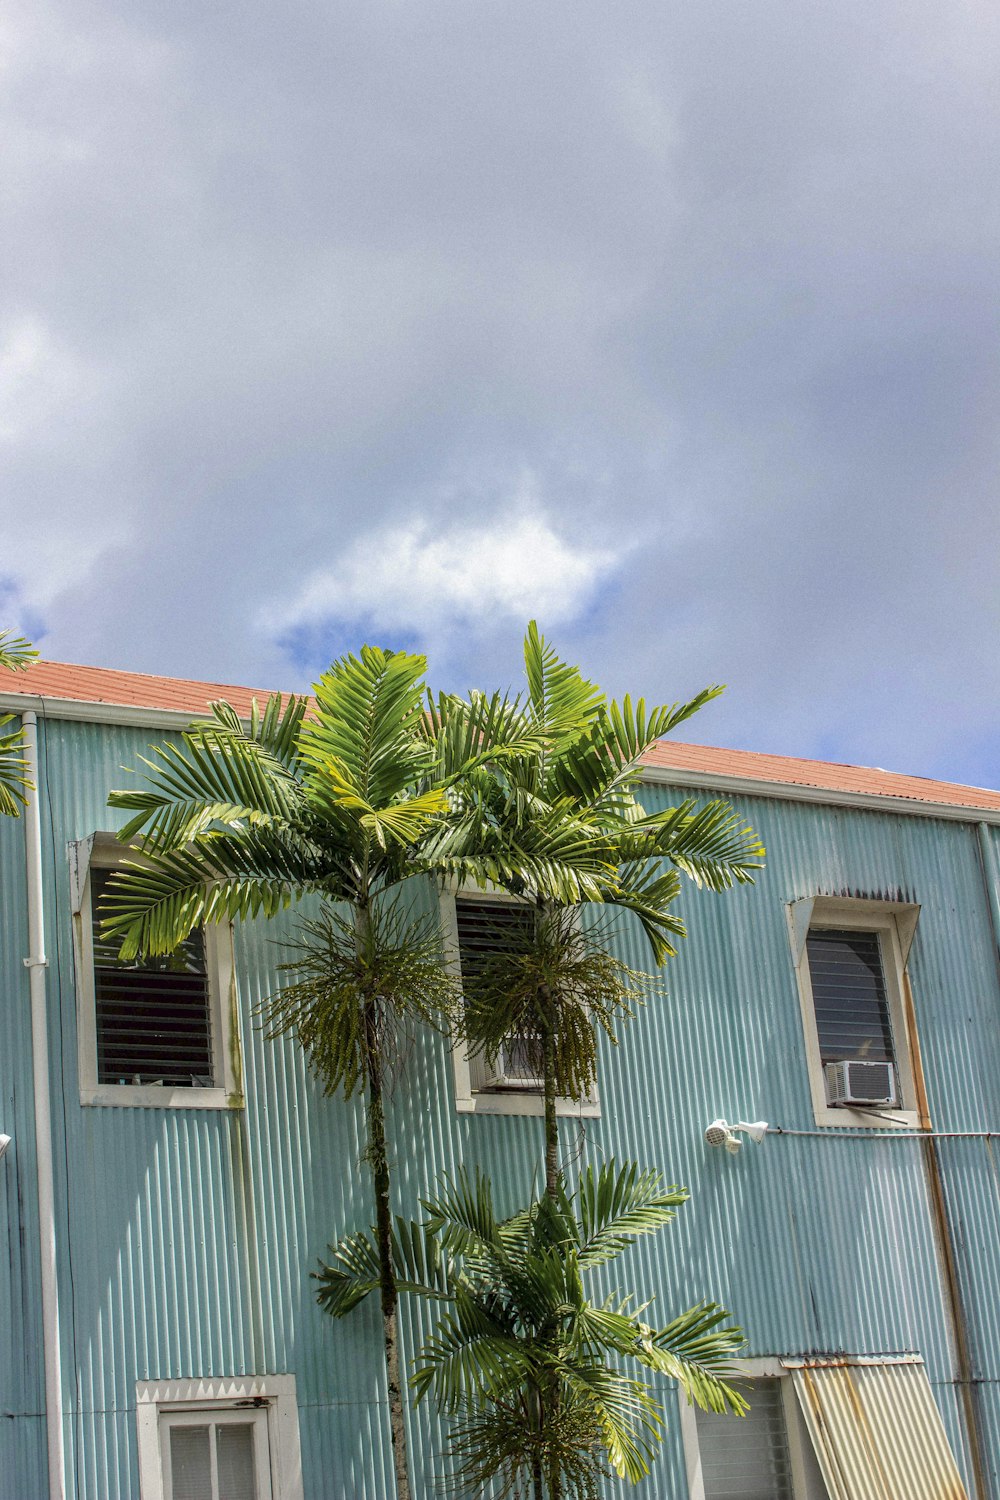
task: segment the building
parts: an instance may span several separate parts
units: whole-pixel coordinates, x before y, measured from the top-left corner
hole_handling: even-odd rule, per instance
[[[1000,794],[864,769],[664,743],[647,760],[644,796],[652,807],[697,794],[727,795],[767,844],[768,861],[756,884],[719,897],[687,888],[680,901],[691,932],[666,974],[669,996],[650,1005],[601,1062],[598,1098],[568,1112],[564,1142],[569,1156],[636,1158],[692,1190],[676,1224],[631,1252],[636,1283],[656,1294],[661,1317],[711,1295],[746,1327],[755,1412],[745,1423],[696,1419],[664,1388],[671,1431],[645,1494],[664,1500],[721,1500],[725,1496],[897,1500],[962,1495],[1000,1500],[1000,1187],[993,1136],[1000,1131],[1000,973],[998,969]],[[1,820],[0,1073],[0,1242],[9,1252],[0,1279],[0,1500],[126,1500],[224,1494],[274,1500],[381,1500],[392,1493],[377,1308],[368,1304],[337,1325],[316,1308],[310,1274],[329,1241],[367,1221],[360,1108],[321,1095],[294,1043],[266,1043],[254,1021],[291,927],[254,925],[196,944],[170,972],[118,984],[89,921],[90,900],[116,850],[107,794],[154,744],[223,696],[246,711],[251,694],[229,687],[44,663],[1,683],[0,706],[36,719],[39,819]],[[460,1161],[484,1167],[512,1208],[530,1194],[540,1154],[540,1101],[526,1089],[502,1091],[435,1035],[414,1046],[393,1099],[394,1139],[415,1142],[393,1165],[403,1211]],[[436,1493],[439,1429],[421,1409],[411,1424],[415,1494]],[[734,1154],[705,1142],[706,1126],[718,1119],[770,1123],[763,1140]],[[152,1005],[181,1016],[166,1044],[142,1030]],[[895,1106],[851,1108],[836,1098],[884,1099],[894,1090]],[[441,899],[454,942],[462,896]],[[645,952],[623,938],[623,958],[645,967]],[[412,1351],[419,1332],[404,1320],[404,1347]]]

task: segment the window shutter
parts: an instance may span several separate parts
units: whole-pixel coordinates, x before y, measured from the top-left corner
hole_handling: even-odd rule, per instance
[[[875,931],[817,929],[808,934],[807,949],[818,1036],[822,1063],[855,1059],[874,1062],[895,1062],[888,1001],[879,936]]]
[[[697,1427],[705,1500],[792,1500],[790,1463],[779,1380],[768,1379],[754,1382],[746,1394],[750,1403],[749,1414],[742,1418],[697,1410]]]
[[[117,941],[101,936],[101,899],[113,871],[91,868],[94,970],[99,1084],[161,1083],[173,1087],[210,1086],[214,1083],[208,976],[203,932],[196,930],[169,955],[121,961]]]
[[[794,1386],[831,1500],[937,1500],[943,1496],[966,1500],[966,1495],[923,1364],[917,1360],[856,1364],[804,1365],[790,1369]]]

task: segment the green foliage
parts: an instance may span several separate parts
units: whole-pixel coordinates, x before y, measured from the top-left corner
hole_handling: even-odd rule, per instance
[[[371,1066],[390,1072],[401,1055],[400,1032],[415,1021],[446,1031],[460,1004],[459,987],[443,965],[438,924],[430,919],[409,920],[399,900],[372,906],[369,921],[362,926],[327,907],[318,919],[300,923],[296,959],[280,966],[280,972],[293,977],[260,1007],[268,1039],[290,1032],[297,1037],[328,1094],[342,1089],[347,1099],[365,1086]]]
[[[506,723],[504,756],[485,756],[452,787],[450,818],[433,831],[425,854],[435,865],[461,881],[495,885],[533,900],[567,906],[591,902],[632,911],[645,932],[657,963],[671,954],[684,926],[670,909],[679,889],[678,871],[717,891],[751,880],[763,857],[762,845],[725,802],[716,800],[699,807],[691,799],[661,813],[647,815],[635,797],[644,752],[722,691],[711,687],[685,703],[647,708],[643,700],[611,702],[575,668],[561,661],[531,622],[524,644],[527,696],[503,701],[493,712]],[[455,700],[439,700],[428,733],[446,726],[451,738],[468,746],[475,736],[463,723],[463,713],[485,715],[484,699],[473,697],[464,708]]]
[[[23,752],[24,737],[22,728],[8,733],[0,733],[0,816],[19,816],[21,806],[26,802],[25,792],[30,788]],[[12,635],[10,630],[0,631],[0,668],[17,671],[26,669],[39,654],[27,640]],[[14,714],[0,715],[0,731],[13,720]]]
[[[427,1220],[410,1226],[397,1219],[394,1248],[400,1286],[441,1306],[441,1316],[416,1358],[411,1382],[419,1401],[429,1396],[452,1421],[450,1440],[457,1490],[475,1492],[494,1482],[499,1496],[520,1493],[541,1475],[545,1494],[590,1500],[608,1471],[635,1483],[647,1473],[662,1433],[663,1411],[643,1370],[678,1379],[689,1399],[710,1410],[743,1413],[747,1406],[730,1382],[743,1335],[713,1303],[698,1304],[661,1328],[648,1323],[631,1296],[591,1300],[587,1284],[592,1272],[619,1256],[637,1237],[654,1233],[670,1221],[688,1194],[663,1185],[658,1173],[608,1161],[597,1173],[588,1167],[573,1195],[562,1185],[511,1218],[498,1219],[488,1178],[461,1172],[425,1205]],[[336,1316],[344,1316],[378,1285],[373,1237],[356,1235],[338,1245],[318,1274],[320,1303]]]
[[[458,1021],[471,1049],[493,1064],[511,1037],[551,1036],[550,1063],[556,1095],[573,1098],[588,1097],[596,1081],[598,1028],[617,1046],[616,1023],[634,1016],[636,1007],[659,988],[649,976],[630,969],[601,944],[603,927],[583,928],[576,911],[552,906],[528,911],[529,921],[498,931],[490,951],[479,964],[467,965],[463,975],[464,1011]]]

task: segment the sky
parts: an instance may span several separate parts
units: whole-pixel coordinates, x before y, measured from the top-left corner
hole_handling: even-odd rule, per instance
[[[843,0],[823,8],[790,0],[408,1],[8,0],[0,30],[0,623],[29,631],[47,658],[266,687],[304,688],[331,659],[365,641],[427,652],[432,682],[453,689],[517,686],[527,618],[610,692],[672,702],[720,681],[728,691],[683,730],[686,739],[1000,786],[1000,504],[1000,9],[993,0]]]

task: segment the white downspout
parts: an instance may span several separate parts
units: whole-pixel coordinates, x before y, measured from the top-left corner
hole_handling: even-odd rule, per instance
[[[46,972],[48,964],[45,954],[37,715],[33,710],[22,712],[26,769],[33,789],[25,809],[25,830],[29,956],[23,960],[29,972],[33,1066],[33,1080],[46,1413],[49,1500],[65,1500],[65,1453],[63,1427],[61,1363],[53,1179],[53,1161],[47,1023]]]

